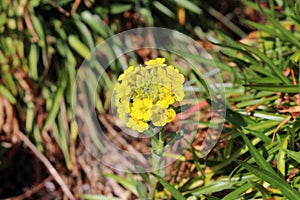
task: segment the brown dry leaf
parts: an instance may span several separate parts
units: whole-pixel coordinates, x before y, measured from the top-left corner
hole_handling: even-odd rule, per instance
[[[4,114],[5,118],[4,116],[5,121],[4,122],[3,129],[2,129],[4,132],[8,137],[9,138],[11,138],[11,136],[13,129],[12,124],[13,126],[13,120],[14,116],[13,113],[13,109],[11,105],[10,104],[7,99],[2,97],[2,101],[4,109],[5,107]]]
[[[278,112],[283,113],[295,113],[300,112],[300,106],[293,106],[295,107],[291,107],[286,109],[279,110]]]

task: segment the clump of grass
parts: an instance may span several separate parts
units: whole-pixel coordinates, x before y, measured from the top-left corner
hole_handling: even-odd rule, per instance
[[[192,146],[190,150],[193,156],[189,159],[182,158],[175,166],[179,166],[183,163],[189,163],[190,168],[184,179],[179,180],[171,176],[172,181],[167,182],[163,177],[156,176],[158,180],[165,189],[156,192],[157,198],[170,195],[176,199],[188,198],[213,199],[300,199],[299,174],[299,150],[300,152],[299,121],[300,106],[299,95],[300,90],[299,83],[300,79],[299,66],[300,61],[299,46],[300,36],[299,3],[278,1],[276,6],[273,1],[269,2],[269,8],[265,8],[249,1],[243,1],[243,3],[265,16],[266,20],[264,24],[243,20],[248,25],[256,29],[251,38],[245,37],[238,42],[219,32],[221,52],[223,57],[215,60],[216,64],[222,69],[224,75],[231,73],[232,80],[231,84],[224,84],[228,88],[226,93],[228,109],[225,126],[220,141],[223,145],[217,145],[214,151],[205,158],[199,158]],[[221,59],[229,64],[226,66],[222,63]],[[177,167],[177,175],[181,172]],[[279,13],[275,8],[280,9]]]
[[[216,177],[204,183],[204,187],[196,188],[186,193],[198,196],[212,194],[216,197],[224,199],[273,198],[278,198],[290,199],[299,198],[299,187],[297,183],[299,179],[299,156],[295,157],[299,152],[299,101],[299,59],[298,54],[300,36],[299,31],[299,2],[295,4],[286,2],[275,6],[280,6],[281,12],[275,11],[274,1],[269,2],[270,8],[264,8],[249,1],[242,1],[247,5],[260,12],[265,16],[266,20],[265,24],[256,23],[251,21],[242,20],[247,24],[258,30],[250,34],[254,39],[245,38],[238,42],[223,34],[219,35],[223,39],[221,45],[224,57],[230,65],[233,73],[233,87],[227,89],[228,109],[226,120],[230,127],[224,129],[223,138],[226,142],[214,165],[209,165],[210,158],[206,158],[206,166],[212,170],[210,176]],[[240,181],[235,182],[238,176]]]
[[[219,143],[211,154],[203,159],[192,146],[189,151],[190,157],[180,157],[179,162],[175,164],[175,175],[167,182],[164,176],[154,175],[160,184],[155,193],[157,198],[164,198],[171,195],[175,198],[240,199],[258,198],[299,199],[300,183],[299,162],[300,158],[299,129],[300,98],[299,93],[300,75],[299,71],[300,59],[300,3],[291,1],[269,1],[269,8],[263,8],[251,1],[242,1],[245,5],[263,14],[266,19],[265,24],[244,20],[245,24],[258,30],[251,34],[252,38],[247,38],[238,27],[231,23],[219,13],[207,5],[187,0],[176,0],[174,4],[157,1],[141,1],[122,3],[115,1],[108,4],[86,2],[79,4],[68,1],[57,2],[51,1],[36,2],[31,1],[24,5],[22,1],[7,1],[0,2],[0,48],[0,95],[6,99],[0,102],[0,109],[5,105],[4,115],[0,115],[0,131],[12,136],[12,129],[4,128],[3,123],[19,122],[15,128],[24,132],[33,140],[39,151],[45,152],[46,143],[55,141],[63,155],[67,168],[72,171],[77,163],[76,154],[77,132],[72,113],[71,100],[77,67],[95,46],[112,35],[124,29],[142,26],[167,25],[202,39],[211,38],[213,34],[206,35],[203,30],[213,27],[211,21],[203,28],[192,19],[204,18],[206,11],[224,24],[237,35],[245,38],[238,42],[216,30],[215,42],[219,38],[222,56],[214,58],[216,64],[232,82],[225,83],[228,109],[224,131]],[[107,98],[97,98],[96,103],[97,112],[104,116],[110,105],[109,92],[118,74],[126,68],[127,60],[120,58],[117,62],[112,64],[110,73],[104,75],[107,87],[100,87],[97,92],[108,95]],[[135,180],[132,174],[128,173],[128,179],[115,175],[109,175],[140,199],[145,198],[149,181],[149,175],[143,172],[141,181]],[[137,54],[131,54],[131,63],[143,58]],[[114,47],[106,56],[118,53],[118,47]],[[190,169],[185,175],[181,170],[187,165]],[[87,199],[94,199],[94,195],[82,195]],[[87,89],[86,94],[95,92]],[[108,197],[97,196],[98,200]],[[141,20],[135,18],[136,12]],[[209,100],[206,95],[200,97]],[[201,81],[197,80],[200,86]]]

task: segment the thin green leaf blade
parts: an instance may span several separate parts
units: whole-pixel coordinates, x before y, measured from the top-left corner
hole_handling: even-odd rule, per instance
[[[7,97],[7,99],[11,104],[15,104],[17,102],[15,98],[10,92],[7,88],[2,85],[0,85],[0,95],[3,95],[6,99]]]
[[[271,195],[270,195],[268,190],[258,183],[254,182],[250,183],[255,187],[256,187],[256,188],[262,195],[263,199],[267,199],[271,197]]]
[[[253,89],[265,91],[277,92],[288,93],[300,93],[300,91],[299,86],[295,85],[282,85],[264,84],[257,84],[253,85],[245,84],[244,87],[249,87]]]
[[[242,161],[237,160],[236,162],[246,169],[261,179],[271,184],[280,190],[285,197],[289,199],[300,199],[300,193],[293,188],[287,183],[284,180],[277,176],[274,176],[274,174],[264,169],[254,166]]]
[[[70,35],[68,38],[68,41],[73,50],[77,52],[82,58],[86,58],[90,53],[90,51],[87,46],[83,43],[82,43],[78,37],[74,35]]]
[[[187,199],[175,188],[169,183],[164,180],[164,179],[157,175],[153,173],[152,174],[166,189],[171,193],[174,198],[178,200],[182,200]]]
[[[197,14],[201,14],[202,12],[201,8],[200,8],[195,4],[191,1],[187,0],[175,0],[176,4],[183,7],[184,8],[188,10]]]
[[[251,141],[249,140],[247,136],[242,133],[239,135],[241,135],[251,154],[254,158],[260,168],[264,169],[268,171],[274,175],[275,176],[277,176],[276,172],[275,172],[271,166],[265,159],[262,155],[260,155],[256,148],[252,145]]]
[[[112,178],[122,185],[133,193],[137,196],[138,196],[138,191],[137,193],[135,182],[129,181],[127,179],[114,174],[103,174],[104,176]]]
[[[86,194],[83,194],[79,195],[80,197],[86,200],[121,200],[121,199],[113,197],[110,197],[102,195]]]
[[[137,192],[139,195],[139,196],[142,200],[146,200],[148,196],[147,190],[143,183],[139,181],[136,181],[136,188]]]
[[[258,57],[267,64],[270,68],[278,77],[284,83],[289,85],[291,82],[288,78],[284,76],[283,72],[273,63],[271,59],[261,52],[255,48],[247,45],[245,44],[240,43],[240,45],[248,51],[252,53]]]
[[[252,184],[250,183],[246,183],[246,184],[236,189],[228,194],[224,197],[223,196],[222,200],[226,200],[239,199],[237,198],[241,197],[241,193],[245,192],[247,190],[251,187],[252,187]]]
[[[131,4],[125,4],[116,3],[112,4],[109,8],[110,12],[110,14],[119,14],[129,10],[133,7],[132,6]]]
[[[283,151],[287,153],[287,155],[293,159],[297,162],[300,163],[300,152],[298,152],[286,149],[282,149]]]

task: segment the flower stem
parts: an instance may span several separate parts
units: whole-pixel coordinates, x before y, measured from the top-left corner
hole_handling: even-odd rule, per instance
[[[162,135],[165,133],[161,132],[160,132],[158,137],[155,135],[151,136],[152,148],[152,173],[154,173],[161,176],[163,172],[161,166],[162,168],[161,164],[164,144]],[[149,198],[150,200],[154,199],[155,195],[155,190],[157,185],[157,181],[155,177],[151,176],[150,187]]]

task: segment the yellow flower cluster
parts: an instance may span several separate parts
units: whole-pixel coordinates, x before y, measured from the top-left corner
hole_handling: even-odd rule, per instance
[[[145,62],[145,66],[139,66],[135,67],[131,66],[122,74],[119,76],[118,81],[114,88],[115,92],[115,104],[117,108],[117,112],[120,119],[126,122],[126,126],[137,131],[142,132],[148,129],[150,124],[158,127],[163,126],[167,123],[172,121],[175,118],[176,114],[175,110],[170,106],[176,102],[181,101],[184,97],[184,93],[183,89],[184,77],[180,72],[171,65],[165,64],[165,58],[156,58],[156,59]]]

